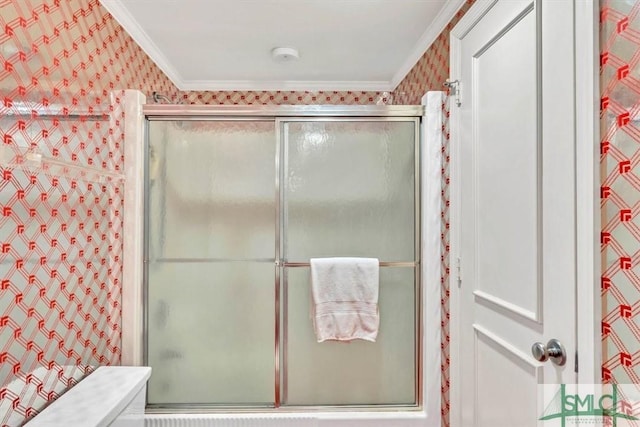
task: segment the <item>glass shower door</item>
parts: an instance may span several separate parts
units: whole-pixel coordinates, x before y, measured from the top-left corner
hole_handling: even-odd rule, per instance
[[[276,140],[273,121],[149,121],[147,227],[147,363],[154,368],[148,388],[148,406],[207,405],[273,405],[275,369],[275,266],[276,200],[275,177]]]
[[[417,278],[419,256],[417,244],[418,231],[417,212],[417,120],[400,118],[396,120],[356,119],[333,119],[283,119],[279,124],[284,146],[282,178],[282,207],[283,237],[282,241],[284,306],[283,311],[284,339],[282,344],[284,359],[282,374],[284,405],[408,405],[416,403],[417,298],[420,293]],[[310,274],[308,265],[310,257],[376,257],[381,261],[379,298],[380,328],[376,343],[358,340],[349,343],[329,342],[317,343],[310,318]]]
[[[347,117],[292,118],[264,120],[191,119],[150,118],[148,122],[148,150],[145,233],[146,237],[146,336],[145,363],[154,369],[148,388],[148,407],[171,410],[239,407],[376,406],[413,406],[418,400],[419,306],[419,119],[410,117],[365,118]],[[310,318],[310,257],[377,257],[381,263],[379,296],[380,326],[377,342],[317,343]]]

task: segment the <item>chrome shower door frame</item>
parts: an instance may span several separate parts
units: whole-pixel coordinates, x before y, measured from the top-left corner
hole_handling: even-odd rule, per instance
[[[147,104],[142,107],[145,118],[145,138],[144,220],[143,317],[143,362],[148,364],[148,320],[149,210],[149,122],[154,121],[273,121],[275,128],[275,261],[274,283],[275,299],[275,332],[274,353],[275,357],[274,400],[273,405],[255,406],[208,404],[188,404],[152,405],[147,407],[147,412],[203,412],[227,412],[231,411],[262,412],[269,408],[287,412],[297,412],[317,409],[343,411],[359,408],[369,411],[382,411],[392,409],[410,409],[421,410],[424,404],[422,365],[423,343],[423,317],[421,307],[422,294],[421,265],[421,184],[420,126],[424,111],[424,106],[352,106],[332,105],[310,106],[240,106]],[[366,405],[339,405],[289,406],[282,404],[286,399],[287,371],[286,367],[287,321],[287,279],[284,268],[307,267],[309,262],[290,262],[282,257],[286,254],[285,236],[287,220],[285,209],[284,174],[286,170],[287,137],[283,127],[288,122],[414,122],[414,262],[389,262],[381,259],[380,267],[402,267],[414,269],[414,342],[415,402],[410,404]]]

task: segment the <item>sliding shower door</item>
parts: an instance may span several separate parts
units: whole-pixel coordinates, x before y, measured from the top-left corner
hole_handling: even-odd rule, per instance
[[[148,389],[148,402],[152,405],[170,406],[174,404],[272,405],[274,399],[275,281],[275,250],[276,210],[275,171],[276,142],[273,122],[247,121],[149,121],[147,235],[147,363],[154,368]]]
[[[175,411],[186,408],[257,407],[362,406],[416,406],[419,402],[419,313],[420,289],[419,266],[419,117],[238,117],[233,120],[216,116],[204,118],[152,118],[148,122],[146,233],[146,339],[145,362],[154,369],[148,388],[148,406]],[[310,257],[378,257],[381,266],[379,295],[380,327],[376,342],[356,340],[350,343],[316,342],[310,315]]]
[[[354,405],[413,404],[416,400],[416,286],[417,234],[416,121],[406,119],[379,121],[369,119],[293,120],[282,119],[280,128],[284,143],[282,179],[283,233],[282,246],[284,294],[284,326],[283,405]],[[317,343],[309,316],[310,292],[309,258],[342,256],[378,258],[381,262],[379,299],[380,327],[377,342],[357,340],[350,343],[330,342]]]

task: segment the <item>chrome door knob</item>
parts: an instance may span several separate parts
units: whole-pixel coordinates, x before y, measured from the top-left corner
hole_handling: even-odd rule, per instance
[[[556,339],[550,339],[546,346],[539,342],[534,343],[531,349],[532,354],[535,359],[540,362],[544,362],[550,359],[555,364],[562,367],[566,362],[566,352],[561,342]]]

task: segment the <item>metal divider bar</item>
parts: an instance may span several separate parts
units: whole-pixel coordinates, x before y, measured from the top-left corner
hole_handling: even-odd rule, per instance
[[[419,262],[380,262],[379,265],[381,267],[408,267],[413,268],[419,265]],[[281,265],[285,267],[309,267],[311,263],[307,262],[282,262]]]
[[[281,153],[282,145],[280,141],[281,137],[280,125],[277,119],[274,121],[276,138],[275,155],[275,231],[275,275],[274,279],[275,293],[275,331],[274,354],[275,371],[274,386],[274,404],[275,408],[280,408],[282,399],[281,394],[281,354],[280,350],[281,346],[281,338],[280,334],[281,324],[281,268],[278,261],[282,255],[280,254],[282,226],[281,228],[281,212],[282,208],[281,201],[281,170],[282,166],[281,157]]]
[[[280,241],[280,260],[288,256],[287,247],[288,214],[286,196],[286,177],[288,173],[289,141],[288,127],[287,122],[279,117],[276,121],[279,137],[281,162],[279,171],[281,182],[279,198],[280,208],[280,233],[279,237]],[[281,270],[281,284],[280,288],[282,292],[281,320],[282,322],[281,328],[282,338],[280,345],[280,357],[281,367],[279,377],[281,382],[280,386],[281,398],[280,404],[288,402],[288,292],[288,273],[283,264],[279,261],[279,267]]]
[[[415,394],[416,404],[424,403],[423,388],[423,365],[422,361],[423,349],[423,330],[422,297],[423,293],[420,263],[416,261],[414,273],[414,310],[415,322],[414,331],[415,359],[414,363],[415,369]],[[422,239],[422,212],[421,208],[422,204],[422,193],[421,140],[421,121],[417,117],[414,122],[414,205],[415,209],[414,214],[414,255],[418,261],[422,259],[421,247]]]

